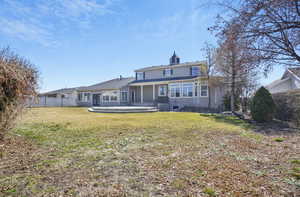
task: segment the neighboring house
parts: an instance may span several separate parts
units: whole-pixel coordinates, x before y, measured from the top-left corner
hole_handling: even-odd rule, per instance
[[[300,68],[288,68],[280,79],[274,81],[265,87],[270,91],[271,95],[272,94],[276,93],[290,91],[288,90],[300,89]]]
[[[104,106],[127,105],[155,105],[162,104],[167,105],[169,109],[173,110],[187,107],[208,108],[209,98],[213,109],[221,109],[223,102],[223,97],[225,93],[225,85],[221,82],[220,78],[212,77],[211,78],[214,83],[208,83],[206,71],[206,62],[199,61],[195,62],[180,63],[180,58],[174,53],[170,60],[170,64],[166,65],[155,66],[147,67],[135,70],[135,78],[125,78],[121,77],[86,87],[73,88],[74,91],[72,95],[73,99],[72,103],[76,106]],[[57,106],[62,106],[59,101],[57,101]],[[208,95],[208,89],[210,85],[210,95]],[[49,92],[45,94],[49,97]]]
[[[76,95],[77,97],[77,88],[64,88],[66,89],[61,89],[40,94],[35,98],[30,100],[28,103],[30,107],[56,107],[73,106],[77,106]]]

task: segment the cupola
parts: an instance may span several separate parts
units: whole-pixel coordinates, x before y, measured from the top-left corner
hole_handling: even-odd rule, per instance
[[[174,53],[172,57],[170,59],[170,65],[180,64],[180,58],[177,56],[175,50]]]

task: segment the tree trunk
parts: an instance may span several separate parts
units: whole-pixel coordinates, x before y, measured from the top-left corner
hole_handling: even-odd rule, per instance
[[[211,94],[210,83],[209,79],[210,80],[208,76],[208,110],[210,113],[211,109]]]
[[[208,105],[208,109],[210,113],[211,110],[211,94],[210,87],[208,87],[208,98],[209,96]]]
[[[230,105],[231,107],[231,111],[234,112],[235,111],[234,107],[235,97],[234,99],[234,94],[235,93],[231,92],[231,101]]]
[[[247,113],[248,111],[248,99],[246,96],[244,99],[244,113]]]
[[[235,110],[235,85],[236,85],[235,83],[236,73],[234,65],[232,69],[231,82],[231,111],[234,112]]]

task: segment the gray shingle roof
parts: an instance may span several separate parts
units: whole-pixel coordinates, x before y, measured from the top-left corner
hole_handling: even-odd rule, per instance
[[[195,66],[200,64],[204,64],[205,66],[206,62],[204,61],[196,61],[194,62],[187,62],[179,64],[171,65],[166,65],[152,66],[146,67],[139,69],[135,70],[135,72],[141,72],[151,70],[162,69],[175,67],[186,66],[192,66],[196,65]]]
[[[293,68],[289,68],[290,71],[298,77],[300,78],[300,67],[297,67]]]
[[[265,86],[266,88],[270,88],[269,89],[274,87],[281,83],[285,82],[286,81],[291,79],[289,78],[283,78],[285,79],[280,79],[276,80]]]
[[[111,80],[105,81],[100,83],[85,87],[79,88],[78,91],[93,91],[104,90],[115,89],[119,89],[123,87],[128,85],[130,82],[134,81],[134,78],[132,77],[128,77],[130,78],[116,78]]]
[[[47,92],[39,94],[40,95],[45,95],[60,94],[64,94],[71,93],[79,88],[62,88],[64,89],[60,89]]]

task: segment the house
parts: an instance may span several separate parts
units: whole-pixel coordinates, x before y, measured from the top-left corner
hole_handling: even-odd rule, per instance
[[[31,99],[28,101],[28,105],[31,107],[60,107],[73,106],[77,106],[76,95],[77,97],[77,88],[63,88],[65,89],[61,89],[44,93],[43,94],[39,94],[38,97]]]
[[[213,109],[221,109],[223,104],[223,97],[225,93],[225,85],[221,82],[220,78],[212,77],[214,83],[208,83],[208,79],[206,69],[206,62],[201,61],[181,63],[179,58],[174,51],[169,63],[170,64],[164,65],[146,67],[135,70],[135,77],[124,78],[121,76],[117,78],[89,86],[76,88],[72,89],[77,93],[72,95],[76,106],[114,106],[125,105],[160,106],[164,105],[169,110],[177,110],[185,107],[208,108],[209,100]],[[210,89],[210,96],[209,93],[209,87]]]
[[[85,87],[79,88],[77,90],[77,105],[80,106],[105,106],[124,105],[128,105],[129,103],[129,85],[134,79],[133,77],[123,78],[121,75],[120,77],[93,85]]]
[[[210,90],[211,94],[209,97],[208,92],[208,85],[206,68],[206,62],[199,61],[195,62],[180,63],[180,58],[174,53],[170,60],[170,64],[166,65],[154,66],[147,67],[135,70],[136,79],[129,84],[130,88],[130,99],[131,103],[148,104],[154,104],[157,102],[163,101],[168,102],[171,110],[180,109],[184,107],[190,107],[207,108],[209,100],[211,101],[211,107],[216,109],[221,107],[223,102],[223,97],[225,93],[224,85],[220,83],[211,84]]]
[[[295,67],[296,68],[290,68],[286,69],[286,70],[281,78],[281,79],[276,80],[271,83],[265,87],[270,91],[271,94],[289,91],[290,90],[300,89],[300,66],[299,68]]]

